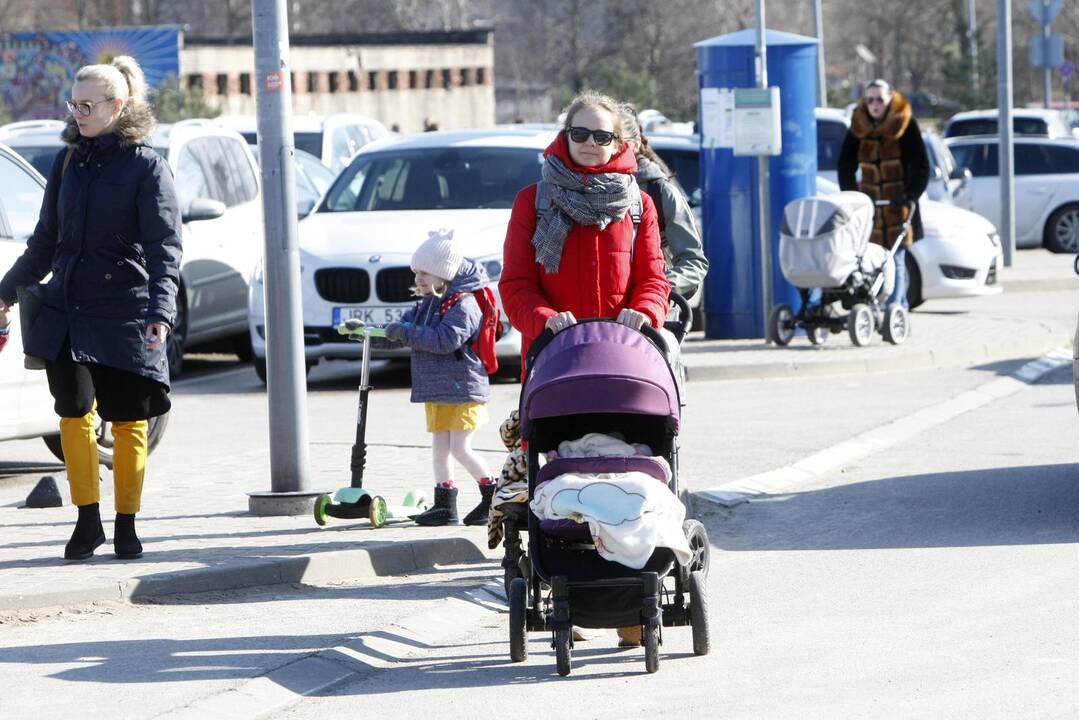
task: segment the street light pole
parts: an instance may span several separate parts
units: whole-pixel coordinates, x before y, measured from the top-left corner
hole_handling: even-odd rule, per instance
[[[1015,253],[1014,190],[1013,161],[1012,90],[1012,49],[1011,0],[998,0],[997,7],[998,115],[999,147],[998,145],[1001,215],[999,231],[1003,245],[1005,267],[1012,266]]]
[[[252,0],[252,15],[257,95],[257,121],[262,187],[262,199],[265,237],[263,263],[266,314],[267,388],[269,415],[271,492],[249,492],[249,510],[257,515],[294,515],[309,512],[314,492],[310,492],[306,393],[295,182],[295,150],[291,122],[291,91],[288,58],[288,38],[286,0]]]
[[[762,337],[769,338],[769,322],[773,298],[772,277],[772,257],[770,219],[769,174],[769,157],[761,154],[758,158],[758,199],[761,257],[761,285],[763,322],[764,326]],[[767,50],[765,32],[765,0],[757,0],[756,35],[755,54],[757,87],[764,89],[768,88],[767,71]]]
[[[818,41],[817,58],[818,92],[817,107],[828,107],[826,79],[825,52],[823,33],[823,23],[822,0],[813,0],[813,12],[814,34]]]
[[[1050,0],[1042,0],[1042,19],[1041,29],[1043,40],[1043,45],[1045,56],[1043,59],[1043,86],[1044,108],[1048,109],[1051,107],[1052,89],[1051,79],[1052,69],[1050,65],[1049,51],[1051,34],[1050,9]]]
[[[971,77],[973,98],[976,102],[980,96],[980,75],[978,59],[978,50],[976,18],[976,0],[968,0],[968,30],[967,34],[971,66]]]

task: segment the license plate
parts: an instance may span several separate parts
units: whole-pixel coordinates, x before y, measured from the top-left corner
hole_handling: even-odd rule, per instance
[[[364,324],[375,325],[380,325],[400,320],[407,309],[406,307],[335,307],[332,314],[334,327],[349,319],[360,319]]]

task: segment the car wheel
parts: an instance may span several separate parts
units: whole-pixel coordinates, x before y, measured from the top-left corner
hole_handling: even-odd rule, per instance
[[[1046,225],[1044,233],[1044,244],[1047,249],[1055,253],[1072,253],[1079,252],[1079,204],[1070,204],[1057,209],[1051,216]]]
[[[100,463],[111,469],[113,465],[113,439],[110,423],[95,417],[99,459]],[[169,414],[165,414],[148,419],[148,454],[153,452],[163,436],[168,420]],[[58,460],[65,461],[59,433],[42,437],[47,447]]]
[[[168,363],[170,379],[176,379],[182,374],[183,366],[183,357],[186,338],[187,321],[183,287],[177,295],[176,316],[172,330],[166,341],[166,355]]]
[[[237,335],[233,340],[232,347],[240,362],[250,362],[253,358],[253,352],[250,334],[245,332],[241,335]]]
[[[912,252],[908,250],[905,261],[909,278],[907,296],[909,309],[913,309],[921,305],[924,301],[922,293],[922,277],[916,260]]]

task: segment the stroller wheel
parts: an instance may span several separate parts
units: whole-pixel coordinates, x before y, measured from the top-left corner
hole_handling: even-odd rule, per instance
[[[694,654],[700,656],[708,654],[710,647],[710,643],[708,623],[708,606],[705,585],[705,575],[699,571],[690,574],[689,585],[689,616],[692,633],[693,650]]]
[[[517,577],[510,583],[508,596],[509,604],[510,654],[512,662],[521,662],[527,659],[527,631],[526,627],[527,611],[527,584],[523,578]]]
[[[826,326],[824,327],[812,326],[807,329],[807,335],[810,342],[814,345],[822,345],[826,342],[830,332]]]
[[[909,323],[909,316],[906,310],[900,305],[896,304],[892,304],[887,308],[881,330],[883,336],[886,341],[894,345],[898,345],[904,342],[908,337],[910,328]]]
[[[683,522],[683,530],[693,556],[687,564],[688,574],[699,570],[707,578],[710,560],[710,546],[706,530],[699,521],[691,519]]]
[[[661,623],[655,621],[651,621],[644,626],[643,633],[643,641],[645,652],[646,671],[649,673],[655,673],[659,667],[659,646],[661,642]]]
[[[860,347],[868,346],[872,340],[875,327],[875,323],[872,310],[868,305],[860,303],[852,307],[848,320],[848,331],[853,344]]]
[[[773,308],[770,315],[768,327],[771,335],[770,339],[780,346],[785,346],[789,344],[793,338],[795,333],[795,326],[793,312],[789,305],[781,304]]]
[[[572,626],[567,624],[563,627],[557,627],[554,631],[554,638],[553,643],[556,653],[556,663],[557,671],[560,676],[565,676],[571,673],[572,665],[571,659],[572,645]]]

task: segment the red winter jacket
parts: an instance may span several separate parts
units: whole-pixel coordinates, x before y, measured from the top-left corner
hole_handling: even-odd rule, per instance
[[[503,269],[498,286],[502,302],[511,324],[522,333],[522,358],[526,357],[529,346],[543,330],[547,320],[558,312],[571,311],[576,318],[615,317],[626,307],[645,313],[654,327],[660,327],[667,314],[670,285],[665,276],[656,209],[650,197],[642,192],[643,212],[636,238],[636,250],[631,264],[630,244],[633,237],[633,223],[629,213],[603,230],[594,225],[574,225],[565,241],[559,272],[550,274],[537,262],[532,241],[537,219],[535,184],[521,190],[516,196],[504,246]],[[618,172],[632,175],[638,167],[633,152],[627,147],[603,166],[579,167],[570,158],[564,132],[543,153],[556,155],[573,171],[583,174]]]

